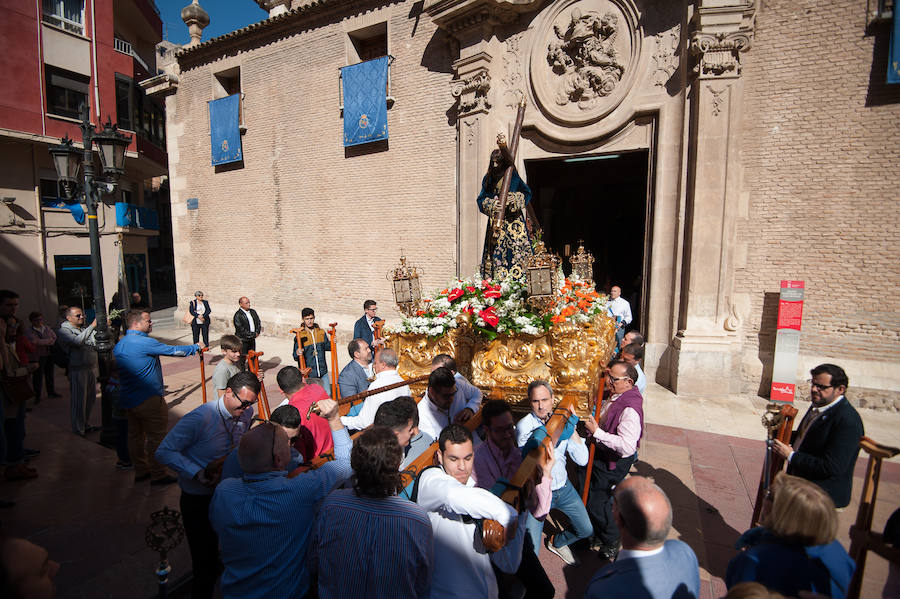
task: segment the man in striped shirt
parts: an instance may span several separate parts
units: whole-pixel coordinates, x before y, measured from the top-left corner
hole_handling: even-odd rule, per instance
[[[287,433],[279,426],[267,423],[252,429],[241,438],[238,455],[244,477],[227,479],[216,488],[209,511],[209,519],[218,536],[225,570],[221,580],[222,597],[249,599],[268,597],[302,597],[309,589],[310,575],[306,565],[306,556],[312,525],[318,502],[351,474],[350,459],[351,439],[340,421],[337,403],[329,399],[318,401],[319,410],[329,423],[334,440],[334,460],[316,469],[291,479],[286,478],[290,454]]]
[[[350,597],[413,599],[425,596],[431,584],[433,562],[432,527],[427,514],[420,506],[396,496],[402,484],[398,468],[403,455],[395,433],[387,428],[376,425],[362,433],[355,441],[351,456],[351,464],[354,472],[353,489],[337,489],[323,500],[314,524],[310,550],[310,569],[318,572],[318,599]]]

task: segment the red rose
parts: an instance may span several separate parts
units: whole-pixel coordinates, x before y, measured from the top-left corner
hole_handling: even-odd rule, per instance
[[[460,298],[464,295],[464,291],[459,288],[455,288],[449,292],[447,297],[448,301],[452,302]]]
[[[466,289],[469,293],[474,293],[477,291],[475,287],[471,286],[466,286],[465,290]]]
[[[471,314],[474,310],[472,306],[467,304],[462,310],[464,312]]]
[[[448,315],[448,312],[446,311],[444,311],[438,314],[439,319],[440,318],[444,317]]]
[[[495,311],[493,307],[489,307],[479,312],[479,317],[483,319],[485,323],[492,327],[496,327],[499,322],[499,318]]]
[[[485,290],[483,294],[485,298],[490,298],[499,299],[502,294],[500,289],[494,289],[493,288]]]

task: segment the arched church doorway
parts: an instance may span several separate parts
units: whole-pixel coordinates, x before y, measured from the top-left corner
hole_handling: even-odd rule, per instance
[[[645,291],[648,287],[649,230],[647,226],[650,212],[649,191],[649,151],[641,150],[626,153],[547,159],[525,160],[527,181],[533,193],[533,207],[543,230],[543,236],[546,246],[561,257],[576,252],[579,241],[584,241],[585,249],[594,256],[593,276],[598,290],[608,293],[612,285],[620,286],[624,297],[631,303],[634,320],[629,328],[641,329],[644,321]],[[566,275],[571,271],[568,261],[563,259]]]

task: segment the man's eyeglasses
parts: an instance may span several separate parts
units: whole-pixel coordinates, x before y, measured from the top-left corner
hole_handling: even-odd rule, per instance
[[[814,382],[811,378],[806,381],[808,382],[811,388],[815,388],[821,391],[834,387],[834,385],[828,384],[830,385],[825,385]]]
[[[498,435],[509,434],[514,433],[515,429],[515,424],[509,424],[511,425],[500,427],[502,426],[491,426],[490,429],[493,433]]]
[[[240,403],[238,407],[239,410],[244,410],[253,405],[257,403],[257,398],[252,401],[240,400]]]
[[[615,377],[610,375],[609,379],[613,382],[616,382],[624,380],[630,380],[630,377],[626,376],[620,377]]]

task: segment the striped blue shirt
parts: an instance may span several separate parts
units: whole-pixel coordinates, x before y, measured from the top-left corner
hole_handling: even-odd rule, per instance
[[[220,581],[224,599],[301,598],[308,590],[310,579],[306,558],[310,535],[319,502],[336,486],[351,475],[350,458],[351,442],[346,429],[333,432],[335,460],[292,479],[286,478],[286,470],[257,474],[246,474],[241,478],[224,479],[216,488],[210,507],[210,522],[218,537],[225,569]]]
[[[381,498],[358,497],[352,489],[338,489],[324,499],[315,522],[310,548],[310,570],[318,569],[318,599],[338,599],[346,597],[404,599],[417,599],[426,595],[431,583],[433,563],[433,539],[431,523],[425,510],[418,505],[396,496]]]

